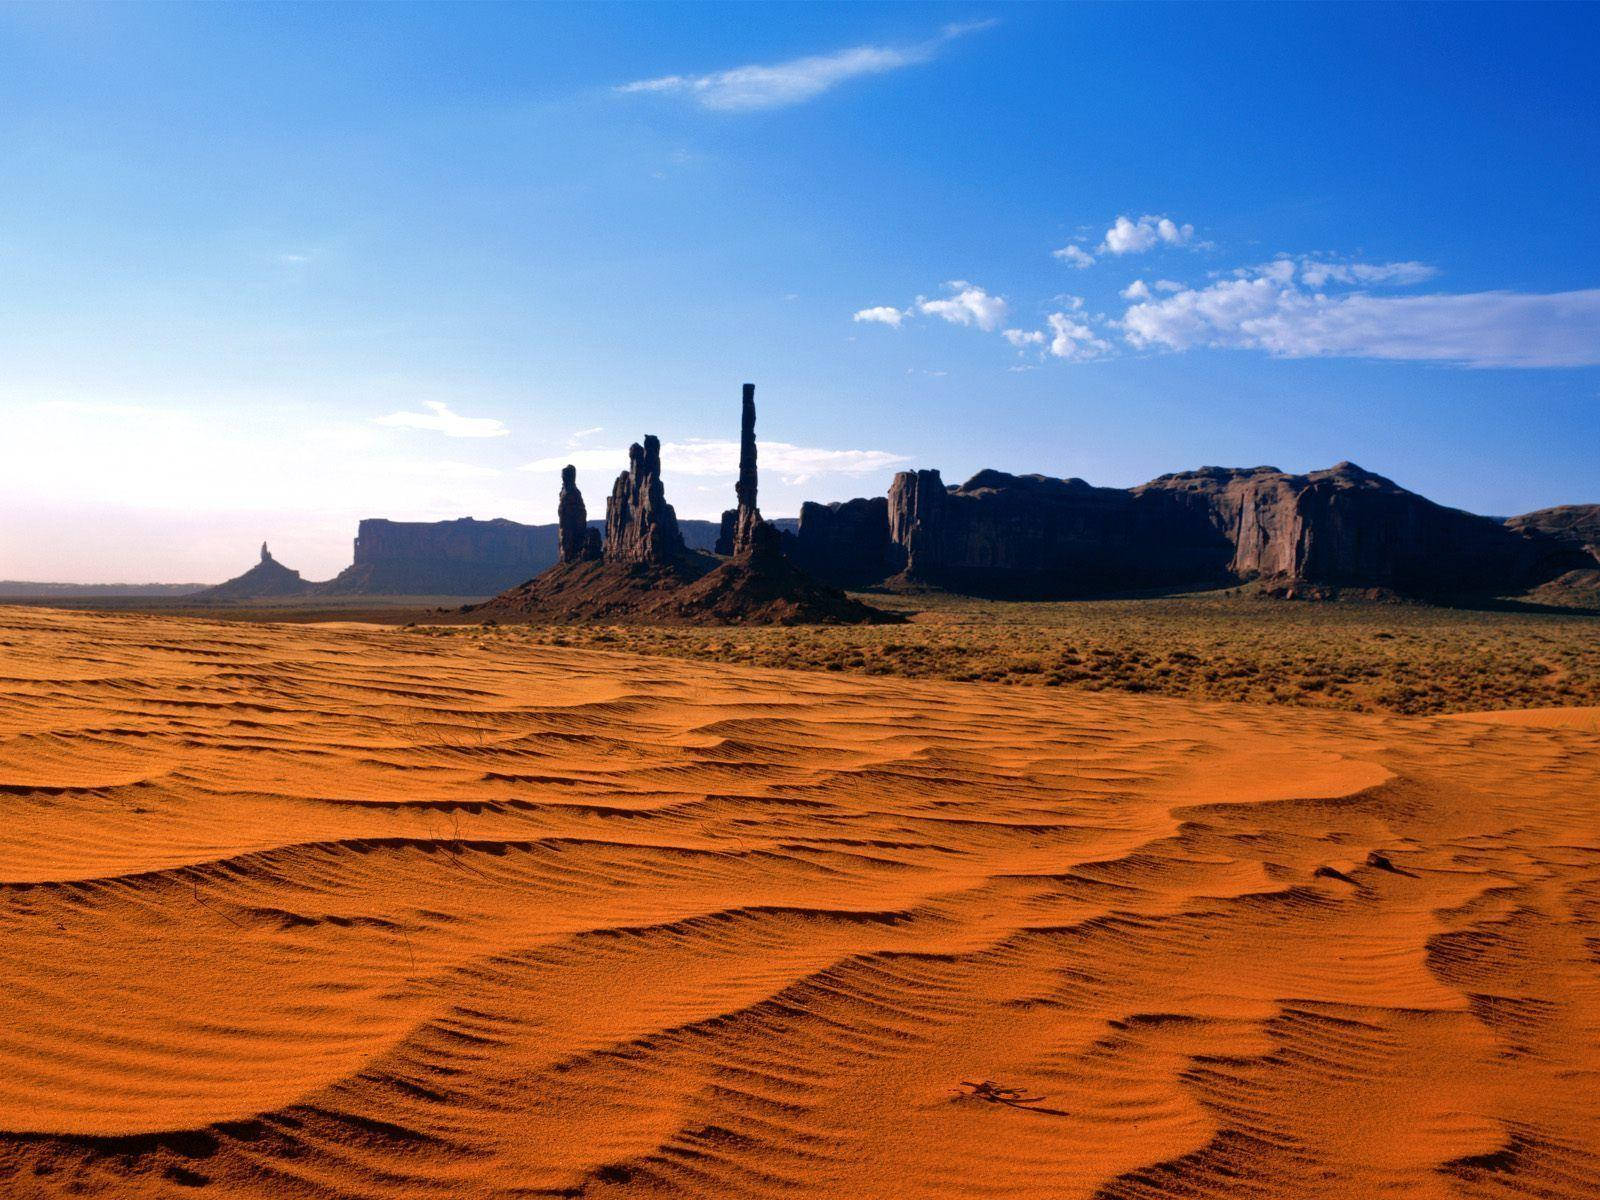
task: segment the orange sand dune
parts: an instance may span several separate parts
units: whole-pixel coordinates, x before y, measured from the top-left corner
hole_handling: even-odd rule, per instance
[[[1387,719],[1083,694],[760,671],[521,645],[512,634],[320,626],[278,627],[0,609],[0,1196],[446,1198],[567,1196],[1157,1198],[1600,1197],[1600,732],[1593,718]]]

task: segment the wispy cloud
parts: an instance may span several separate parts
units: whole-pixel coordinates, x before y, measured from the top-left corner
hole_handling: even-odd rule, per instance
[[[398,412],[373,418],[375,423],[386,426],[427,430],[458,438],[481,438],[505,436],[511,431],[503,422],[495,418],[474,418],[462,416],[454,412],[444,402],[426,401],[424,406],[429,412]]]
[[[886,73],[931,61],[945,43],[995,25],[995,20],[945,26],[936,37],[906,46],[858,46],[773,64],[753,64],[701,75],[672,75],[622,84],[614,90],[624,94],[659,94],[687,98],[703,108],[718,111],[752,111],[799,104],[815,98],[850,80]]]
[[[1280,358],[1351,357],[1489,367],[1535,368],[1600,365],[1600,288],[1542,295],[1503,291],[1382,297],[1365,291],[1330,292],[1320,289],[1332,281],[1407,282],[1432,273],[1420,263],[1310,265],[1283,259],[1249,273],[1198,288],[1187,288],[1129,307],[1120,323],[1127,341],[1136,348],[1181,351],[1202,347],[1259,350]]]
[[[796,484],[824,475],[862,476],[893,468],[908,461],[907,456],[879,450],[833,449],[800,446],[783,442],[762,440],[759,448],[761,469],[777,474],[785,483]],[[712,478],[737,476],[740,448],[736,441],[693,439],[662,444],[663,471],[670,475]],[[627,451],[619,448],[588,448],[562,456],[543,458],[523,465],[522,471],[553,472],[570,463],[582,471],[600,471],[603,483],[609,482],[610,474],[626,468]]]

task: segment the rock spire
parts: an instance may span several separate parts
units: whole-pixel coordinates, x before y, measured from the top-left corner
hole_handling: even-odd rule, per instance
[[[762,519],[757,504],[758,480],[755,426],[756,415],[754,397],[755,386],[751,383],[744,383],[742,397],[739,474],[736,486],[737,505],[731,550],[735,556],[748,554],[754,545]]]
[[[686,555],[686,548],[673,507],[666,502],[660,474],[660,441],[655,435],[646,435],[642,446],[636,442],[629,450],[629,468],[618,476],[608,501],[603,556],[607,563],[638,564],[658,564],[678,561]]]
[[[576,467],[569,464],[562,469],[562,484],[558,504],[558,562],[571,563],[600,558],[601,551],[599,531],[588,528],[586,507],[581,492],[576,485]]]

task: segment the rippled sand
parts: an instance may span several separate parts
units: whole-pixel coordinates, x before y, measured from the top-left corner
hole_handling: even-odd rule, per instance
[[[273,627],[6,608],[0,632],[0,1196],[479,1197],[567,1196],[1388,1198],[1600,1196],[1600,717],[1596,709],[1413,720],[746,669],[357,626]]]

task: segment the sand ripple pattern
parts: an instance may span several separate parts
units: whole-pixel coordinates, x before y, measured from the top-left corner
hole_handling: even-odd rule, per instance
[[[496,1197],[981,1197],[1128,1200],[1600,1197],[1600,726],[1591,712],[1406,720],[752,670],[525,645],[498,636],[345,626],[281,627],[6,608],[0,622],[0,1196],[470,1199]]]

